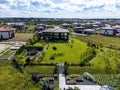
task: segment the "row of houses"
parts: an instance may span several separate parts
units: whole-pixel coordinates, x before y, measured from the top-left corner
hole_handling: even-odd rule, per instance
[[[89,29],[101,27],[103,25],[99,22],[94,22],[80,23],[77,22],[73,23],[70,24],[66,23],[61,24],[61,26],[59,27],[64,28],[73,28],[74,29],[84,27],[85,29]]]
[[[8,25],[14,28],[16,28],[16,30],[23,30],[28,29],[28,25],[24,24],[26,23],[21,22],[18,22],[14,23],[7,23]]]

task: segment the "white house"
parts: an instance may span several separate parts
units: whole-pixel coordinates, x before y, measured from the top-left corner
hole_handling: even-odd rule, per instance
[[[82,32],[85,34],[91,35],[96,33],[97,32],[93,29],[86,29]]]
[[[0,27],[0,40],[13,38],[15,35],[15,31],[16,29],[15,28],[7,27]]]
[[[101,28],[100,29],[100,34],[105,35],[112,36],[116,34],[116,29],[115,29],[111,27],[103,27]]]
[[[114,29],[116,29],[117,33],[120,33],[120,26],[118,25],[114,26],[111,27]]]

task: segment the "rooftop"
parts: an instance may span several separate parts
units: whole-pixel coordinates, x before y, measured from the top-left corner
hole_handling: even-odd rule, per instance
[[[100,29],[106,29],[104,30],[108,29],[106,30],[112,30],[114,28],[110,27],[103,27]]]
[[[0,31],[4,32],[7,31],[12,31],[17,30],[15,28],[7,27],[0,27]]]
[[[42,32],[51,32],[64,33],[68,33],[70,32],[66,29],[58,28],[49,28],[51,29],[47,29]]]

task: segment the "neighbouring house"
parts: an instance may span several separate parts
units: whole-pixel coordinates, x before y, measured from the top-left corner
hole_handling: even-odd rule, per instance
[[[81,27],[75,27],[73,28],[74,32],[78,33],[82,33],[84,31],[85,27],[79,26]]]
[[[120,26],[118,25],[114,26],[111,27],[116,30],[116,35],[120,36]]]
[[[27,25],[23,23],[18,22],[16,23],[8,23],[8,25],[12,26],[12,27],[17,29],[18,30],[24,30],[28,28],[28,26]]]
[[[50,28],[50,26],[45,24],[40,23],[42,24],[37,24],[35,28],[35,30],[40,31]]]
[[[100,34],[105,35],[111,36],[116,35],[116,31],[117,33],[116,29],[115,29],[111,27],[103,27],[101,28],[100,29]]]
[[[40,32],[42,36],[43,40],[54,41],[68,41],[69,39],[69,31],[67,29],[59,28],[50,28],[45,30],[41,32]]]
[[[66,28],[64,29],[68,28],[72,28],[72,25],[67,23],[63,23],[63,25],[62,23],[60,27],[62,28]]]
[[[70,25],[74,28],[75,27],[80,27],[80,24],[76,22],[77,23],[73,23]]]
[[[85,29],[83,32],[83,34],[91,35],[96,33],[97,32],[93,29]]]
[[[15,32],[16,28],[6,27],[0,27],[0,40],[10,39],[11,38],[15,37]]]

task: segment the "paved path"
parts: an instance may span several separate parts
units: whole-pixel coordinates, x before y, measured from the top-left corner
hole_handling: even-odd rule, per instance
[[[81,90],[100,90],[101,86],[99,85],[66,85],[66,82],[64,72],[64,64],[59,64],[59,88],[62,90],[68,89],[70,86],[72,88],[77,87]]]
[[[1,44],[11,44],[22,45],[20,44],[24,45],[27,43],[23,41],[3,41],[1,42],[0,43]]]

